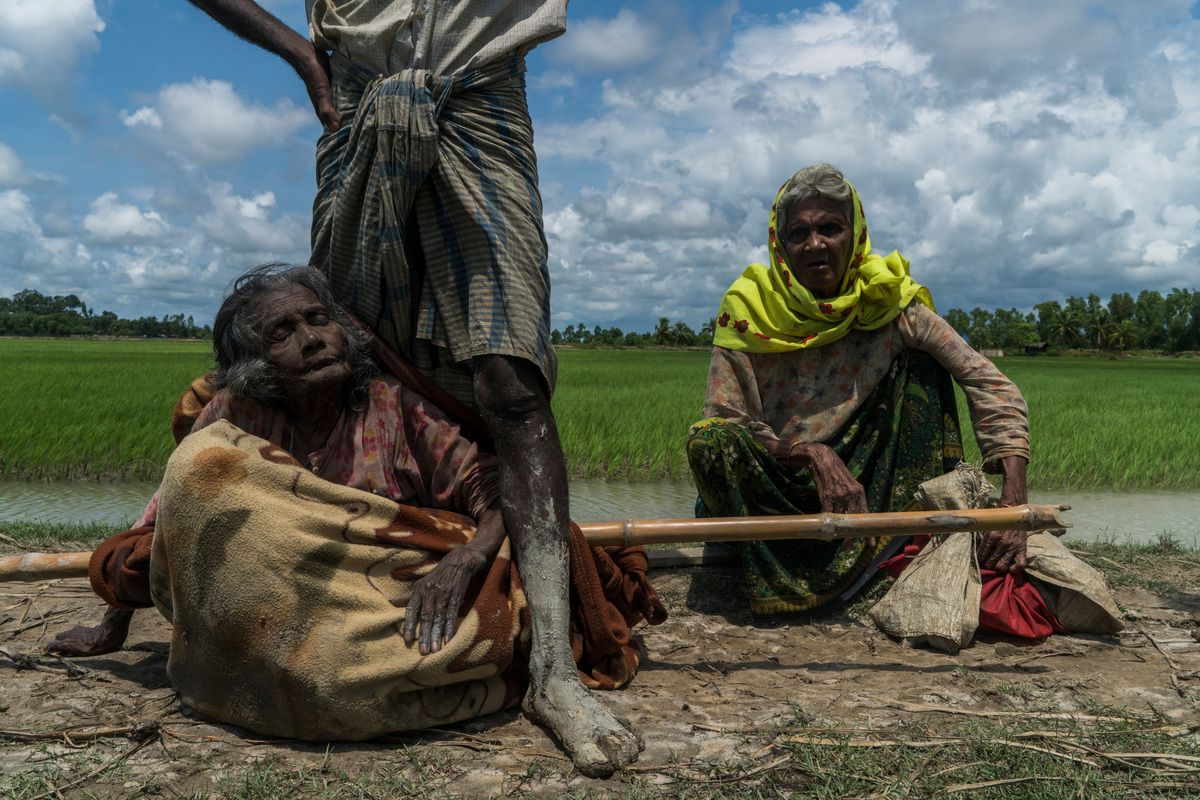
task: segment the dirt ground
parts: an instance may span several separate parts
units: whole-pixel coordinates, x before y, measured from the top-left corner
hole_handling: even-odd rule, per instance
[[[1158,595],[1141,588],[1122,587],[1115,592],[1129,624],[1120,636],[1052,637],[1034,645],[988,638],[954,656],[905,647],[845,613],[810,625],[754,627],[742,600],[740,581],[732,565],[657,570],[652,577],[673,615],[662,627],[640,629],[645,656],[641,672],[627,689],[603,695],[604,701],[635,724],[647,743],[634,772],[594,781],[573,773],[546,732],[517,711],[500,713],[441,732],[362,743],[315,744],[265,739],[231,726],[207,724],[184,715],[166,676],[168,626],[153,609],[136,614],[126,649],[112,655],[68,663],[40,655],[42,644],[71,625],[97,623],[104,609],[83,579],[37,584],[0,584],[0,772],[10,781],[56,764],[63,768],[54,784],[70,796],[85,788],[98,796],[208,792],[231,794],[228,778],[265,761],[286,769],[338,770],[354,775],[420,761],[429,794],[496,796],[507,794],[555,796],[567,791],[623,789],[635,774],[651,784],[714,765],[751,761],[761,744],[727,729],[768,729],[804,721],[883,729],[922,719],[931,733],[971,717],[1003,720],[1003,712],[1051,709],[1097,713],[1098,703],[1195,727],[1200,725],[1200,646],[1190,634],[1200,626],[1200,563],[1180,558],[1161,564],[1162,576],[1187,591]],[[104,736],[89,747],[85,734],[98,726]],[[43,740],[11,736],[15,732],[47,734]],[[65,738],[62,730],[85,725]]]

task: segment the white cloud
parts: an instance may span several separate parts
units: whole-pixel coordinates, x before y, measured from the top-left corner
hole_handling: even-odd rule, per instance
[[[0,188],[7,187],[13,187],[22,185],[28,180],[24,174],[24,167],[15,150],[4,143],[0,143]]]
[[[195,227],[216,245],[237,253],[263,255],[265,259],[272,257],[295,261],[305,259],[309,246],[309,231],[307,221],[292,217],[278,218],[274,193],[266,192],[247,198],[236,195],[228,183],[213,185],[209,190],[210,208],[195,219]]]
[[[161,88],[150,105],[120,113],[120,119],[125,125],[167,150],[180,152],[194,162],[210,166],[243,160],[256,149],[275,146],[293,137],[302,129],[316,123],[310,109],[297,107],[290,99],[282,99],[270,106],[245,102],[226,81],[197,78],[188,83],[167,85]]]
[[[84,218],[83,226],[96,242],[108,244],[128,243],[160,238],[170,230],[159,214],[153,211],[143,212],[134,205],[121,202],[115,192],[106,192],[91,203],[91,212]]]
[[[603,82],[598,107],[585,121],[561,117],[537,126],[539,156],[562,163],[554,173],[556,206],[546,209],[555,294],[555,325],[576,321],[607,323],[598,306],[651,324],[660,309],[673,309],[695,323],[708,319],[722,292],[750,260],[762,260],[767,208],[779,185],[799,167],[823,159],[842,167],[863,196],[876,249],[899,249],[912,260],[914,276],[930,285],[940,307],[1023,307],[1068,295],[1197,286],[1200,149],[1200,27],[1182,1],[1170,0],[1149,13],[1134,0],[1107,0],[1085,7],[1071,1],[864,0],[858,4],[757,19],[736,18],[728,37],[680,62],[666,56]],[[668,36],[658,50],[672,54],[682,48]],[[585,185],[569,182],[572,172],[591,177]],[[572,56],[555,50],[556,64]],[[702,39],[680,31],[689,44]]]
[[[4,0],[0,5],[0,85],[11,85],[31,92],[45,105],[56,107],[62,103],[64,94],[71,95],[71,74],[82,58],[99,49],[98,35],[106,28],[92,0]]]
[[[643,64],[653,58],[658,44],[659,34],[655,26],[627,8],[622,8],[614,19],[592,18],[572,21],[555,51],[558,58],[577,69],[587,72],[608,72]]]

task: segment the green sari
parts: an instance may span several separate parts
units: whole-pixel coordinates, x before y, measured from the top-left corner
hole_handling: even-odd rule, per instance
[[[953,380],[929,354],[909,349],[896,358],[886,376],[845,426],[827,441],[864,488],[870,512],[907,510],[913,507],[912,495],[919,484],[953,469],[963,456]],[[848,600],[876,573],[876,565],[896,552],[908,537],[879,537],[873,547],[864,539],[854,539],[846,550],[841,541],[787,540],[738,543],[752,611],[759,619],[786,619],[799,614],[810,615],[833,610]],[[745,428],[716,417],[693,425],[688,442],[688,458],[698,490],[696,517],[814,514],[822,509],[810,474],[780,465]]]

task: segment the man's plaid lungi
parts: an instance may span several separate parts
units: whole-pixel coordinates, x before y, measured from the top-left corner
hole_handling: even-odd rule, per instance
[[[536,363],[552,392],[558,364],[549,336],[549,279],[531,124],[526,103],[523,58],[518,58],[455,77],[439,77],[417,69],[380,77],[335,54],[333,90],[343,127],[322,137],[317,152],[317,194],[313,209],[312,263],[325,271],[339,300],[397,350],[471,406],[470,359],[483,354],[513,355]],[[407,236],[418,235],[426,264],[410,264],[403,245]]]

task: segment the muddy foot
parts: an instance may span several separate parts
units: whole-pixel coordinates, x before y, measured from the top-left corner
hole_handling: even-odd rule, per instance
[[[547,726],[554,732],[580,772],[590,777],[605,777],[635,761],[644,746],[641,736],[631,729],[598,700],[573,676],[569,680],[549,679],[540,687],[531,687],[524,701],[525,711]]]

